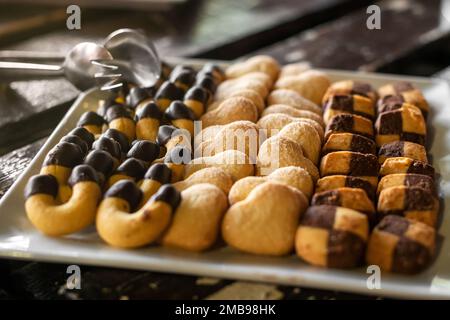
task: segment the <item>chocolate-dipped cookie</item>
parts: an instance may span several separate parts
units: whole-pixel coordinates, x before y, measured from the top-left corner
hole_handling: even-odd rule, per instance
[[[140,160],[133,158],[129,158],[122,163],[114,172],[110,177],[108,181],[108,185],[109,187],[113,185],[120,180],[129,180],[138,181],[143,177],[145,173],[147,168],[146,163]]]
[[[426,141],[426,124],[422,114],[421,113],[418,108],[404,105],[402,108],[392,111],[384,112],[379,115],[375,124],[376,132],[376,141],[378,146],[380,147],[385,144],[395,141],[408,141],[424,145]]]
[[[209,93],[203,87],[196,86],[189,89],[184,96],[183,102],[187,107],[191,109],[194,114],[196,119],[200,118],[200,117],[205,111],[208,104],[209,97]]]
[[[79,119],[77,123],[77,127],[83,127],[91,133],[95,135],[100,134],[102,131],[103,125],[107,123],[106,122],[104,118],[102,116],[95,112],[91,111],[86,111],[88,112],[83,113]]]
[[[419,187],[397,186],[384,189],[379,194],[377,211],[380,217],[388,215],[398,215],[403,216],[412,220],[416,220],[424,223],[432,227],[436,227],[438,215],[439,205],[438,199],[428,190],[423,189]]]
[[[347,114],[340,114],[333,117],[328,123],[326,127],[325,134],[325,141],[332,133],[342,133],[344,132],[358,134],[373,139],[374,134],[373,127],[373,123],[368,119],[357,115]]]
[[[128,106],[136,111],[136,112],[153,100],[153,96],[154,96],[156,91],[154,87],[145,88],[141,87],[133,87],[135,88],[131,88],[129,93],[126,98],[126,102],[127,106]]]
[[[344,175],[334,175],[330,176],[323,177],[317,181],[315,192],[321,192],[345,187],[352,188],[358,188],[364,190],[368,196],[372,201],[375,200],[375,189],[372,184],[367,181],[357,177],[348,176]]]
[[[354,95],[335,95],[330,97],[324,105],[324,112],[323,117],[326,124],[335,116],[343,113],[360,115],[374,121],[375,115],[375,108],[372,100],[368,98],[362,96]]]
[[[305,261],[311,264],[324,267],[341,268],[349,268],[358,266],[363,262],[369,233],[369,227],[367,216],[357,211],[351,209],[328,205],[310,206],[302,217],[300,224],[297,230],[295,243],[297,255]]]
[[[377,157],[371,154],[364,154],[355,152],[343,151],[336,151],[338,152],[333,152],[326,155],[322,158],[320,166],[320,173],[322,177],[333,175],[346,175],[358,177],[371,183],[375,189],[378,181],[378,161]]]
[[[404,157],[409,158],[420,161],[424,163],[428,163],[426,150],[424,146],[416,143],[405,141],[396,141],[389,143],[385,144],[379,149],[378,156],[379,162],[381,166],[387,158],[400,157]]]
[[[122,106],[120,105],[115,105],[107,109],[106,116],[106,120],[108,123],[109,128],[115,129],[123,133],[127,138],[131,142],[135,137],[135,123],[132,118],[131,113]]]
[[[165,112],[166,118],[171,121],[174,126],[178,128],[187,130],[192,137],[194,133],[194,122],[196,118],[194,112],[181,101],[173,101],[170,105]]]
[[[402,157],[397,157],[393,158],[389,158],[385,160],[380,169],[380,176],[384,176],[392,174],[405,173],[410,173],[421,174],[429,176],[434,179],[435,171],[433,167],[426,163],[416,160],[410,158]]]
[[[410,274],[417,273],[425,269],[430,263],[434,256],[436,239],[436,233],[434,229],[423,223],[398,216],[391,215],[385,217],[375,228],[370,237],[367,249],[366,258],[367,264],[379,266],[383,271],[387,271]]]
[[[373,140],[360,135],[349,133],[334,133],[329,136],[322,149],[322,153],[323,155],[327,154],[331,152],[340,151],[351,151],[356,152],[376,155],[376,145]]]
[[[141,107],[136,111],[135,119],[136,125],[136,138],[140,140],[147,140],[155,142],[160,124],[163,117],[163,114],[157,105],[153,102],[149,102],[144,104],[140,104]]]
[[[176,100],[180,100],[183,98],[184,92],[183,90],[179,88],[173,83],[169,81],[165,81],[158,90],[155,95],[155,101],[158,106],[163,113],[169,106],[171,102]]]

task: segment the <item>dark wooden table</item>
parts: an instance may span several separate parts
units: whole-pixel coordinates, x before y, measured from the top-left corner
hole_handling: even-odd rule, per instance
[[[261,53],[273,55],[283,63],[306,61],[317,67],[357,70],[364,70],[430,76],[448,67],[450,54],[450,13],[445,11],[441,0],[386,0],[375,3],[381,7],[381,30],[367,30],[366,25],[366,8],[373,1],[327,0],[308,1],[286,0],[219,0],[193,2],[168,12],[143,12],[103,10],[83,10],[82,30],[78,31],[66,31],[64,9],[28,8],[24,10],[19,6],[0,6],[0,49],[40,50],[64,53],[79,41],[99,41],[112,30],[122,27],[144,28],[155,40],[159,51],[166,56],[179,56],[221,59],[233,59],[243,55]],[[278,299],[375,299],[373,297],[323,290],[199,277],[86,266],[81,266],[82,290],[69,290],[65,287],[67,276],[66,265],[0,259],[0,299],[28,298],[33,299],[194,299],[217,298]],[[23,82],[0,86],[0,198],[21,171],[25,168],[64,114],[78,93],[68,82],[59,80]],[[449,77],[449,70],[439,73],[443,77]]]

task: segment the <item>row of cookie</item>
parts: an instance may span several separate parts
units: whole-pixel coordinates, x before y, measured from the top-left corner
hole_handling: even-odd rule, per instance
[[[429,164],[425,146],[426,140],[426,117],[429,111],[428,105],[421,92],[410,84],[401,82],[385,85],[379,89],[379,112],[376,124],[377,130],[377,143],[380,148],[379,153],[380,173],[381,179],[377,188],[378,200],[377,211],[381,221],[373,231],[368,244],[367,257],[367,263],[378,265],[382,270],[403,273],[418,273],[428,266],[434,256],[436,236],[435,228],[437,223],[439,203],[435,187],[434,168]]]
[[[296,252],[305,261],[311,264],[325,267],[344,268],[356,267],[362,264],[371,226],[375,221],[374,191],[377,183],[378,167],[375,142],[373,138],[373,121],[375,113],[376,94],[369,84],[351,81],[340,81],[332,84],[328,89],[323,98],[324,121],[327,125],[325,133],[325,142],[322,149],[322,157],[320,165],[320,175],[310,207],[302,218],[296,236]]]

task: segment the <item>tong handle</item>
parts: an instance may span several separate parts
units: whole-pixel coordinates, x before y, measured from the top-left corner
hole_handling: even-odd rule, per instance
[[[60,77],[64,76],[64,72],[63,67],[58,65],[40,64],[34,63],[12,62],[0,61],[0,82],[11,82],[15,81],[36,80],[40,80],[52,78]]]

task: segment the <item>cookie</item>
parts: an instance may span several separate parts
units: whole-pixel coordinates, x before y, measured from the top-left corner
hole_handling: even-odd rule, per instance
[[[429,106],[421,91],[413,86],[411,83],[405,82],[399,82],[395,83],[389,84],[383,86],[378,89],[379,94],[381,99],[380,100],[382,104],[388,102],[389,100],[393,101],[392,99],[414,105],[420,109],[423,113],[428,114],[429,110]]]
[[[384,189],[379,194],[377,211],[381,218],[382,217],[388,215],[400,215],[412,220],[420,221],[432,227],[436,227],[439,207],[439,203],[436,197],[428,190],[423,189],[419,187],[397,186]]]
[[[311,204],[312,206],[319,205],[329,205],[338,206],[355,210],[363,213],[367,215],[369,222],[375,222],[375,209],[374,205],[367,195],[364,189],[343,187],[335,189],[321,192],[316,192],[312,199]]]
[[[322,149],[322,154],[325,155],[331,152],[340,151],[349,151],[370,154],[376,155],[376,145],[374,141],[370,139],[360,135],[349,133],[334,133],[329,136]]]
[[[343,151],[339,151],[337,152],[333,152],[326,155],[322,158],[320,166],[320,173],[322,177],[333,175],[347,175],[361,178],[371,183],[375,188],[378,181],[378,161],[377,157],[371,154],[364,154],[355,152]]]
[[[287,89],[278,89],[272,91],[267,98],[267,102],[268,106],[280,104],[287,105],[300,110],[304,110],[313,112],[319,115],[322,115],[322,109],[316,104],[309,100],[304,98],[300,94],[295,91]]]
[[[385,217],[376,227],[373,231],[370,237],[367,249],[366,260],[367,264],[379,266],[383,271],[411,274],[417,273],[425,269],[431,262],[434,256],[436,241],[436,233],[434,229],[420,222],[411,220],[399,216],[391,215]]]
[[[424,145],[426,141],[426,123],[420,111],[416,107],[403,106],[402,108],[392,111],[388,111],[380,114],[375,124],[376,132],[376,138],[377,146],[381,147],[383,145],[395,141],[408,141]]]
[[[334,268],[349,268],[361,265],[364,259],[366,245],[369,234],[369,227],[366,215],[351,209],[328,205],[310,206],[302,217],[296,235],[295,243],[297,255],[305,261],[313,265]]]
[[[385,160],[380,169],[380,176],[386,176],[391,174],[408,173],[412,173],[426,175],[434,179],[435,173],[434,168],[430,165],[426,163],[416,160],[410,158],[402,157],[398,157],[394,158],[389,158]]]
[[[294,241],[298,220],[308,205],[308,201],[302,193],[295,189],[286,185],[272,182],[267,182],[255,187],[244,200],[238,202],[229,208],[225,215],[222,225],[222,232],[223,238],[227,244],[241,251],[249,253],[276,256],[285,255],[291,253],[294,247]]]
[[[423,189],[428,191],[434,195],[437,195],[435,184],[435,181],[429,176],[421,174],[407,173],[400,173],[396,174],[390,174],[383,177],[379,182],[377,190],[378,194],[385,189],[392,187],[398,186],[415,187],[419,187]]]
[[[367,181],[357,177],[348,176],[344,175],[333,175],[329,176],[323,177],[317,181],[316,187],[315,191],[319,193],[320,192],[332,190],[345,187],[352,188],[356,188],[364,190],[368,196],[372,201],[375,199],[375,189],[372,184]]]
[[[341,95],[355,95],[367,98],[371,100],[373,105],[375,103],[378,97],[377,93],[370,84],[358,81],[348,80],[339,81],[334,83],[330,86],[325,94],[322,102],[325,104],[332,96]]]
[[[327,140],[330,135],[334,133],[340,133],[344,132],[362,135],[371,139],[373,139],[374,134],[372,121],[371,121],[366,118],[357,115],[347,114],[340,114],[333,117],[328,123],[326,127],[325,134],[325,140]]]
[[[380,149],[378,153],[378,159],[381,166],[387,158],[400,157],[404,157],[409,158],[420,161],[424,163],[428,163],[426,150],[425,150],[424,146],[416,143],[405,141],[395,141],[390,143],[384,144]]]
[[[287,105],[279,104],[275,104],[277,105],[272,105],[268,107],[263,111],[262,116],[263,117],[269,114],[278,113],[286,114],[293,117],[300,118],[305,118],[313,120],[320,124],[321,126],[325,125],[321,116],[313,112],[305,110],[301,110]]]
[[[373,101],[368,98],[362,96],[354,95],[332,95],[327,101],[324,105],[324,113],[323,115],[325,123],[327,123],[336,115],[345,113],[350,114],[355,114],[369,119],[373,121],[375,117],[375,108],[373,104]]]

